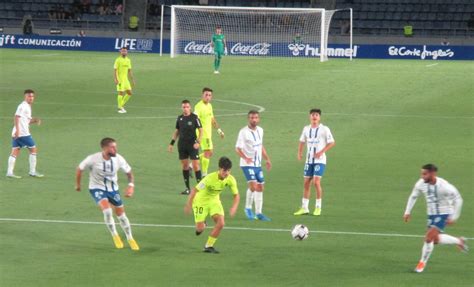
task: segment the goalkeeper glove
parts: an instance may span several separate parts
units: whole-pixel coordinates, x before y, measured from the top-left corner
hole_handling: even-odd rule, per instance
[[[226,46],[225,48],[224,55],[227,56],[228,55],[228,51]]]

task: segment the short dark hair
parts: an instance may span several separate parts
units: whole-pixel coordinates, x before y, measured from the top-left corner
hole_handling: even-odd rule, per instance
[[[122,50],[124,49],[127,50],[129,49],[125,46],[124,46],[119,49]]]
[[[186,99],[182,101],[182,104],[190,104],[190,101]]]
[[[232,168],[232,163],[230,159],[226,157],[221,157],[219,160],[219,167],[220,169],[229,170]]]
[[[220,26],[216,26],[216,31],[218,29],[222,29],[222,27]]]
[[[438,170],[437,166],[433,164],[429,163],[431,164],[426,164],[422,166],[422,169],[425,170],[432,172],[437,172]]]
[[[314,109],[311,109],[309,113],[310,115],[314,113],[318,113],[320,116],[322,113],[321,109],[317,108],[312,108]]]
[[[256,114],[259,115],[260,114],[259,111],[255,110],[251,110],[248,112],[248,116]]]
[[[29,94],[30,93],[35,94],[34,90],[30,89],[26,89],[25,91],[24,89],[24,95]]]
[[[202,93],[207,92],[213,92],[213,90],[212,89],[208,87],[204,87],[202,90]]]
[[[105,138],[103,138],[100,143],[101,148],[108,146],[111,142],[112,143],[116,142],[115,139],[107,137]]]

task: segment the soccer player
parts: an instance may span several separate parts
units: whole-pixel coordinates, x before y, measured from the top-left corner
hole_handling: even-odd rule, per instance
[[[126,110],[124,108],[125,105],[129,100],[132,95],[132,86],[129,79],[130,79],[135,87],[135,80],[132,71],[132,67],[130,58],[128,56],[128,51],[126,47],[122,47],[120,50],[120,56],[115,60],[114,67],[114,80],[117,87],[118,94],[117,98],[118,106],[118,113],[126,113]]]
[[[134,178],[131,167],[121,155],[117,153],[117,145],[115,140],[111,138],[103,138],[100,143],[102,151],[88,156],[78,166],[76,172],[76,191],[81,192],[81,177],[84,170],[89,170],[89,192],[103,213],[105,224],[111,233],[116,248],[123,249],[124,245],[116,229],[115,222],[113,217],[112,206],[114,207],[116,215],[124,232],[125,232],[128,242],[132,250],[139,251],[139,246],[133,237],[130,223],[128,218],[125,213],[124,205],[120,196],[117,173],[119,169],[126,173],[128,180],[128,186],[125,193],[125,197],[131,197],[134,192]]]
[[[422,255],[420,260],[415,269],[415,272],[420,273],[425,269],[428,260],[434,248],[434,244],[453,244],[458,246],[460,250],[467,253],[468,247],[463,237],[458,238],[444,233],[445,226],[454,224],[460,216],[463,201],[459,192],[454,186],[444,179],[436,176],[438,168],[433,164],[425,164],[421,170],[421,178],[417,181],[409,198],[407,204],[403,218],[406,223],[411,219],[411,211],[415,204],[418,197],[422,194],[424,195],[427,203],[428,229],[426,233],[425,240],[422,250]]]
[[[183,100],[181,106],[183,113],[179,115],[176,121],[176,128],[172,136],[172,139],[168,147],[168,151],[171,153],[177,138],[179,137],[178,146],[179,158],[182,165],[182,171],[186,189],[180,194],[187,195],[190,193],[190,177],[189,158],[191,159],[192,167],[195,172],[197,182],[199,183],[202,177],[199,164],[199,150],[202,134],[202,125],[197,115],[191,112],[191,103],[187,100]],[[196,136],[196,131],[198,132],[198,136]]]
[[[272,220],[262,213],[263,205],[264,177],[263,172],[261,167],[262,163],[262,157],[265,159],[267,171],[272,167],[271,162],[263,143],[263,137],[264,133],[262,128],[258,125],[260,121],[260,117],[259,112],[255,110],[248,111],[248,125],[240,130],[236,144],[236,151],[240,158],[240,166],[248,182],[248,187],[246,197],[245,213],[248,219],[251,220],[257,219],[263,221],[270,221]],[[254,202],[255,204],[255,213],[254,215],[252,208]]]
[[[32,118],[32,105],[35,99],[35,92],[30,89],[24,90],[24,100],[17,108],[14,118],[14,126],[12,132],[12,149],[8,160],[7,177],[18,179],[22,177],[14,174],[14,170],[16,159],[18,156],[22,147],[27,147],[29,151],[29,164],[30,166],[29,175],[33,177],[43,177],[44,175],[39,173],[36,171],[37,159],[37,149],[34,141],[31,135],[29,127],[32,124],[40,125],[42,121],[38,118]]]
[[[227,49],[226,40],[221,27],[217,26],[215,32],[215,34],[213,34],[211,42],[211,46],[214,50],[215,57],[214,62],[214,74],[219,74],[221,59],[224,54],[227,55]]]
[[[224,132],[220,128],[214,116],[213,112],[213,108],[211,102],[213,95],[213,90],[209,88],[205,87],[202,91],[202,99],[195,106],[194,112],[199,118],[201,122],[203,130],[202,139],[200,146],[201,146],[202,153],[199,155],[201,160],[201,169],[203,177],[207,175],[210,159],[213,154],[212,131],[213,126],[222,139],[224,138]]]
[[[220,253],[213,247],[224,226],[224,210],[220,198],[220,194],[225,187],[229,187],[233,195],[233,202],[230,211],[230,216],[234,218],[239,204],[240,198],[235,178],[230,174],[232,166],[232,162],[226,157],[219,158],[219,170],[208,175],[192,190],[184,209],[185,213],[189,214],[193,208],[196,227],[196,235],[200,235],[204,230],[206,226],[206,219],[208,215],[214,220],[215,225],[208,238],[203,251],[207,253]]]
[[[322,113],[320,109],[311,109],[309,113],[310,125],[304,127],[300,139],[297,157],[300,162],[302,159],[302,155],[305,143],[307,146],[307,150],[306,161],[304,169],[304,188],[301,208],[293,214],[297,216],[309,214],[309,201],[311,189],[311,181],[315,185],[316,191],[316,200],[315,209],[313,215],[317,216],[321,215],[322,203],[322,195],[323,191],[321,185],[321,179],[324,173],[326,165],[326,155],[325,153],[335,146],[335,141],[329,128],[320,123]]]

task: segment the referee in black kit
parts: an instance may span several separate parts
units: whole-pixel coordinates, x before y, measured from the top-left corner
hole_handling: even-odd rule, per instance
[[[202,126],[198,116],[191,112],[191,103],[187,100],[183,100],[181,106],[183,113],[179,115],[176,121],[176,129],[172,135],[172,139],[168,148],[168,152],[172,152],[174,143],[179,136],[178,146],[179,158],[182,164],[182,171],[186,189],[180,194],[187,195],[190,193],[190,169],[189,158],[192,162],[192,167],[195,172],[197,183],[201,180],[202,176],[199,164],[199,150],[202,133]],[[199,132],[197,137],[196,128]]]

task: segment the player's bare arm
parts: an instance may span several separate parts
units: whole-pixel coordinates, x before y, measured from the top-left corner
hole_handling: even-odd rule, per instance
[[[176,129],[173,134],[172,137],[172,139],[168,147],[168,152],[172,152],[174,143],[175,143],[179,135],[179,133],[178,129]]]
[[[233,196],[233,202],[229,212],[231,218],[233,218],[235,215],[237,211],[240,200],[240,196],[241,195],[237,194]]]
[[[129,173],[126,173],[128,181],[128,185],[125,193],[125,197],[132,197],[134,192],[134,176],[131,170]]]
[[[324,153],[328,151],[335,146],[335,142],[333,142],[328,144],[320,151],[315,153],[315,156],[316,158],[320,158]]]
[[[192,146],[196,149],[198,149],[200,146],[201,141],[202,137],[203,130],[204,129],[200,128],[198,130],[198,137],[196,141],[198,141]]]
[[[35,117],[30,120],[30,124],[34,124],[41,125],[41,120],[42,119]]]
[[[247,164],[249,164],[253,163],[253,159],[246,156],[243,152],[241,148],[236,148],[236,152],[239,156],[240,157],[245,160]]]
[[[411,217],[411,215],[409,214],[404,214],[403,216],[403,220],[408,223],[410,221]]]
[[[117,73],[118,73],[117,69],[114,69],[114,81],[116,85],[119,84],[118,76]]]
[[[18,116],[15,116],[14,119],[15,129],[15,133],[14,137],[15,139],[19,137],[20,129],[20,118],[22,117]]]
[[[184,208],[185,215],[186,214],[190,214],[192,209],[192,204],[198,190],[195,188],[194,187],[188,197],[188,200]]]
[[[298,161],[301,161],[302,160],[302,156],[305,144],[305,142],[299,142],[298,149],[297,157]]]
[[[75,190],[79,192],[81,191],[81,184],[82,170],[79,168],[77,168],[76,171],[76,183]]]
[[[128,76],[131,81],[134,87],[136,84],[135,79],[131,68],[130,70],[129,68],[128,72]]]
[[[264,146],[262,146],[262,155],[266,162],[266,167],[268,171],[270,171],[272,167],[272,164],[269,156],[268,155],[268,154]]]
[[[222,139],[224,138],[224,133],[217,122],[215,118],[213,117],[211,121],[212,122],[212,126],[216,129],[217,129],[217,132]]]
[[[413,208],[417,200],[418,196],[416,192],[416,190],[414,190],[410,195],[410,196],[407,203],[403,217],[403,220],[408,223],[411,219],[411,211]]]

